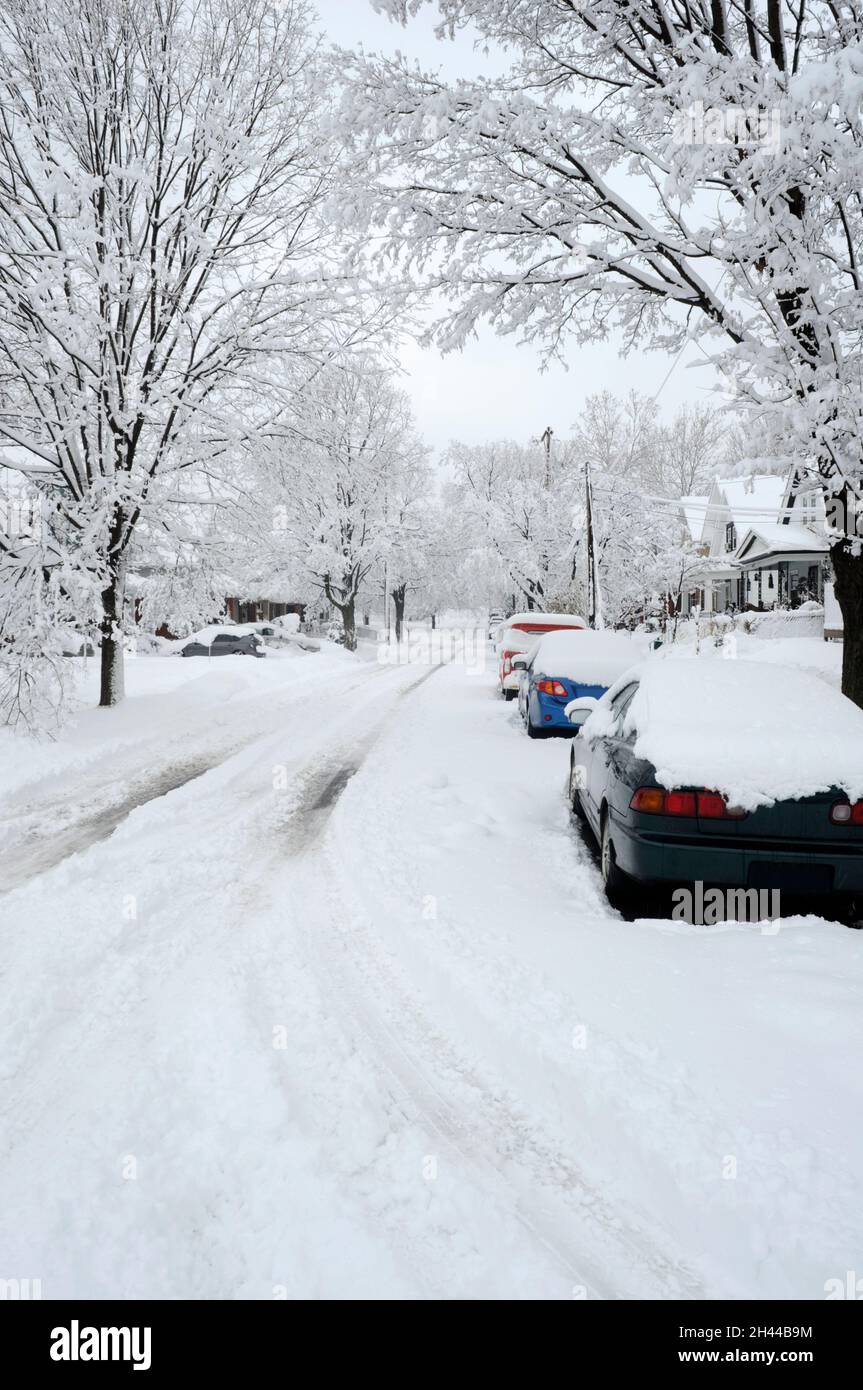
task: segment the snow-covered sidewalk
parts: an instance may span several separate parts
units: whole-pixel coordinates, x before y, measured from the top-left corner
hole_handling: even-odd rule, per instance
[[[591,856],[571,824],[564,796],[567,743],[531,743],[487,677],[443,669],[365,667],[341,653],[303,665],[305,687],[250,698],[247,722],[224,719],[225,744],[212,741],[209,717],[177,725],[188,759],[225,757],[184,785],[130,811],[113,832],[0,897],[2,920],[3,1274],[42,1279],[44,1296],[57,1296],[824,1297],[824,1282],[858,1266],[863,1223],[855,1193],[863,1151],[862,1084],[854,1061],[863,1040],[863,935],[815,918],[784,923],[778,933],[623,921],[606,907]],[[99,763],[95,733],[92,759],[69,760],[63,794],[79,791]],[[42,805],[40,789],[19,778],[16,795]],[[232,753],[228,730],[248,736]]]

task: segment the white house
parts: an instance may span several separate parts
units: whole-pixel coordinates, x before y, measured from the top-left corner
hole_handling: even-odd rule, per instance
[[[787,478],[776,475],[751,475],[739,478],[715,478],[708,498],[682,498],[680,506],[701,556],[687,575],[682,611],[721,612],[745,609],[766,610],[775,607],[796,607],[808,598],[824,602],[828,543],[826,538],[824,503],[819,489],[801,489],[795,473]]]

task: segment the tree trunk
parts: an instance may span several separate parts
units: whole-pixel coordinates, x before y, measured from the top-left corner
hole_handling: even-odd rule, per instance
[[[843,644],[842,689],[844,694],[859,706],[863,708],[863,554],[854,554],[840,543],[831,548],[831,558],[835,579],[835,592],[843,617],[844,627]]]
[[[125,580],[125,556],[112,557],[110,567],[110,580],[106,588],[102,591],[101,648],[100,707],[113,707],[124,699],[124,659],[122,626]]]
[[[346,650],[353,652],[357,650],[357,641],[355,611],[355,601],[352,599],[341,607],[341,612],[345,637],[344,645]]]
[[[402,632],[406,600],[406,584],[402,584],[390,592],[394,603],[395,621],[395,630],[396,642],[400,643],[402,639]]]

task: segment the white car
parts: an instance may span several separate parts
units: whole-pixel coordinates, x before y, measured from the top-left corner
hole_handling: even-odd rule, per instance
[[[499,630],[496,644],[499,661],[499,682],[501,693],[507,701],[517,696],[519,684],[519,671],[513,669],[513,658],[529,651],[535,644],[538,637],[550,632],[569,629],[586,630],[586,624],[583,618],[573,614],[524,612],[511,615]]]

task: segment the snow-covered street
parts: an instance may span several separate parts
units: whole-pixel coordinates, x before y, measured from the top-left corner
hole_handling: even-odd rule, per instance
[[[455,665],[387,667],[334,649],[309,659],[201,664],[143,657],[128,666],[129,701],[117,710],[88,711],[57,744],[5,739],[1,847],[3,1128],[1,1245],[6,1266],[42,1280],[44,1297],[817,1298],[858,1261],[863,1224],[859,1206],[863,935],[815,917],[759,926],[701,928],[648,919],[626,922],[606,906],[592,854],[572,822],[565,794],[568,743],[530,741],[492,678]]]

